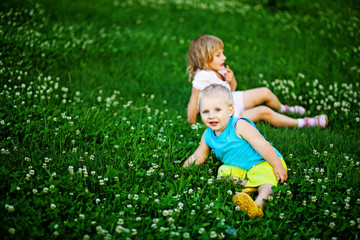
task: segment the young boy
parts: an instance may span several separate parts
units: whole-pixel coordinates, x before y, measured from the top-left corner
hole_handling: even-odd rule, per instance
[[[198,106],[202,121],[207,128],[201,139],[200,145],[196,150],[184,163],[182,167],[187,167],[194,163],[198,165],[205,162],[212,148],[216,155],[224,164],[218,169],[218,175],[224,177],[228,177],[236,183],[240,183],[245,189],[233,197],[233,202],[237,204],[241,210],[246,210],[249,217],[252,218],[263,217],[264,202],[272,193],[272,187],[277,186],[278,180],[282,183],[287,180],[286,165],[280,153],[270,145],[255,127],[254,123],[246,118],[233,117],[234,111],[232,93],[227,87],[220,84],[211,84],[202,90],[199,95]],[[248,194],[257,189],[258,195],[255,202]]]

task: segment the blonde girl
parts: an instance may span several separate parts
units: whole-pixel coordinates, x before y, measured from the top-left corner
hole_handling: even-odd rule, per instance
[[[188,60],[187,72],[189,75],[189,81],[192,82],[192,89],[190,99],[187,108],[187,121],[191,124],[195,124],[198,112],[197,103],[200,91],[209,85],[215,83],[223,85],[229,88],[232,92],[234,103],[234,116],[239,117],[244,117],[249,119],[253,122],[262,121],[266,121],[272,125],[278,127],[318,127],[323,128],[327,127],[328,121],[327,115],[323,114],[310,118],[307,117],[303,118],[295,119],[282,114],[283,113],[298,113],[302,115],[306,112],[302,106],[293,106],[283,105],[276,96],[268,88],[264,87],[241,91],[235,91],[237,87],[237,82],[233,72],[228,65],[225,66],[226,57],[224,54],[224,45],[221,39],[210,35],[202,35],[193,40],[187,54],[187,62]]]

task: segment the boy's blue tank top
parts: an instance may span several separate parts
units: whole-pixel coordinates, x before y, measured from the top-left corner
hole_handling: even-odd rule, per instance
[[[205,130],[204,135],[204,139],[206,144],[214,151],[217,158],[221,160],[225,164],[239,167],[245,170],[248,170],[255,165],[266,160],[248,143],[245,139],[241,138],[236,134],[235,127],[236,122],[240,119],[244,119],[251,124],[256,128],[254,123],[250,120],[246,118],[231,117],[229,122],[227,126],[223,132],[219,136],[215,136],[214,131],[209,128]],[[273,147],[279,158],[282,158],[282,156],[277,149]]]

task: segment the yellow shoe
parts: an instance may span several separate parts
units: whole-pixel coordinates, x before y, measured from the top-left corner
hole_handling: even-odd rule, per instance
[[[256,204],[252,198],[247,194],[242,192],[235,194],[232,200],[236,205],[240,207],[241,211],[242,210],[248,211],[247,212],[248,217],[252,219],[259,218],[263,217],[264,215],[262,210],[260,206]]]
[[[253,194],[253,193],[257,192],[257,188],[253,187],[250,187],[242,189],[241,193],[242,192],[245,193],[249,195]]]

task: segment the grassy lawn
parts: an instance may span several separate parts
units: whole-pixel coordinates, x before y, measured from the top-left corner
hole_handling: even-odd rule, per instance
[[[33,0],[5,0],[0,2],[0,166],[1,218],[0,235],[5,239],[261,239],[358,239],[360,226],[360,147],[359,133],[360,125],[360,8],[355,1],[261,0],[247,1],[153,0],[61,0],[57,1]],[[263,219],[249,220],[244,213],[235,209],[232,197],[240,188],[215,177],[220,163],[213,154],[204,165],[184,170],[182,164],[196,148],[205,129],[200,123],[193,129],[186,121],[186,108],[191,89],[186,72],[186,55],[190,42],[200,34],[210,34],[220,37],[225,45],[226,62],[235,72],[239,90],[267,86],[285,103],[305,105],[309,116],[325,113],[329,116],[329,126],[325,129],[305,129],[275,128],[264,122],[257,123],[257,127],[263,134],[282,154],[289,168],[287,182],[274,189],[274,194],[268,202]]]

